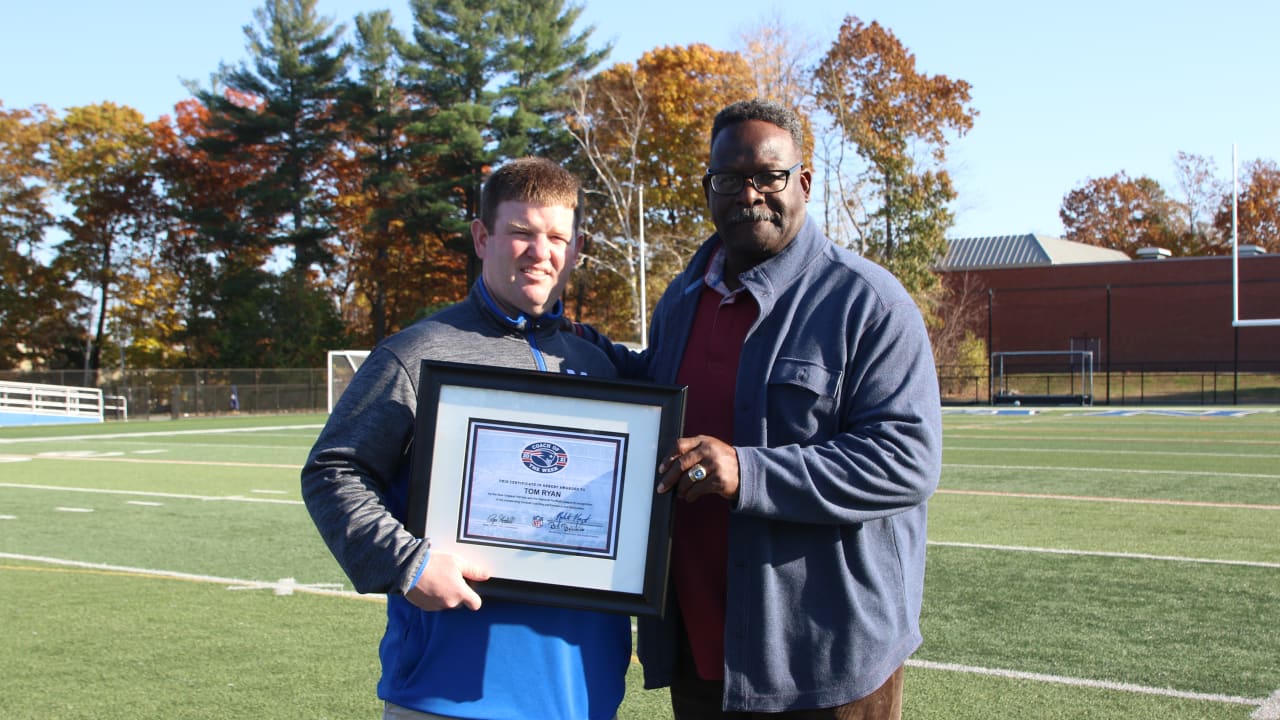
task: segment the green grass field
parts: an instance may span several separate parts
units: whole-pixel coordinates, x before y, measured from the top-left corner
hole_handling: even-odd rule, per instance
[[[905,716],[909,718],[1195,718],[1280,719],[1280,411],[1119,413],[1092,409],[1052,410],[1029,414],[948,413],[942,487],[932,503],[922,647],[908,665]],[[300,500],[297,473],[324,417],[314,415],[204,419],[49,427],[0,428],[0,719],[268,718],[376,718],[377,643],[384,621],[381,597],[355,595],[318,537]],[[670,718],[666,693],[641,690],[635,664],[620,719]]]

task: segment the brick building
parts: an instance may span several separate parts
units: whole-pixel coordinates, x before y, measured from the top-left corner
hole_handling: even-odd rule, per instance
[[[1280,372],[1280,327],[1232,327],[1232,256],[1169,258],[1152,251],[1148,259],[1131,259],[1119,252],[1037,235],[952,239],[948,253],[938,267],[946,285],[962,291],[971,307],[966,318],[975,335],[987,339],[990,352],[1093,350],[1095,372],[1138,371]],[[1240,318],[1280,318],[1280,255],[1242,247],[1238,260]]]

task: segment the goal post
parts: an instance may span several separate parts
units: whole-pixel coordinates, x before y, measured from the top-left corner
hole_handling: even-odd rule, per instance
[[[1231,238],[1232,254],[1231,258],[1232,276],[1232,326],[1236,328],[1249,327],[1275,327],[1280,326],[1280,318],[1255,318],[1247,319],[1241,318],[1240,297],[1240,248],[1238,238],[1238,159],[1236,146],[1232,145],[1233,176],[1232,185],[1232,225]]]
[[[349,384],[355,373],[370,351],[366,350],[330,350],[327,354],[327,383],[328,397],[327,408],[328,412],[332,412],[334,405]]]
[[[1093,386],[1094,360],[1093,350],[1072,350],[1059,351],[1005,351],[991,353],[991,374],[992,382],[991,401],[992,405],[1092,405],[1094,394]]]

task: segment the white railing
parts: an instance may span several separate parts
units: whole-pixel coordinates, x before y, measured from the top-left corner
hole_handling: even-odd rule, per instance
[[[105,410],[110,410],[118,417],[127,418],[126,400],[121,397],[104,398],[101,389],[0,381],[0,412],[24,412],[39,415],[82,418],[103,421]]]

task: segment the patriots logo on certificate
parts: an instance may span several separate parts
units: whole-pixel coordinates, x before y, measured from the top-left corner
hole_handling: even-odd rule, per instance
[[[562,447],[549,442],[536,442],[525,447],[521,453],[521,461],[530,469],[540,473],[552,473],[557,472],[568,465],[568,454]]]

